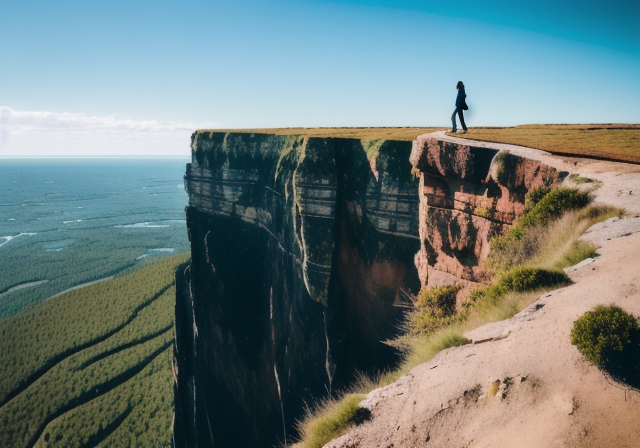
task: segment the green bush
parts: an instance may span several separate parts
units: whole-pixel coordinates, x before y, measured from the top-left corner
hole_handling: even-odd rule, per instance
[[[571,334],[571,343],[577,346],[578,350],[590,361],[599,366],[605,368],[611,364],[617,354],[622,352],[629,347],[634,339],[638,337],[640,330],[637,320],[630,314],[615,305],[607,306],[598,305],[593,311],[589,311],[575,321]]]
[[[496,306],[500,300],[508,291],[505,287],[499,284],[492,284],[490,285],[485,285],[477,287],[470,292],[469,301],[462,305],[466,307],[480,303],[484,306]]]
[[[498,284],[508,290],[519,292],[530,291],[538,289],[557,286],[557,285],[568,284],[570,281],[564,272],[536,268],[524,267],[520,267],[506,273],[500,278]]]
[[[447,285],[428,289],[426,288],[420,291],[418,298],[416,302],[416,307],[421,308],[429,308],[434,310],[439,315],[450,315],[455,313],[456,300],[457,294],[462,287],[458,285]]]
[[[409,315],[409,331],[415,334],[422,333],[429,333],[463,319],[464,316],[456,312],[456,300],[457,294],[461,287],[457,285],[451,285],[432,288],[423,288],[420,292],[415,302],[415,310]]]
[[[592,198],[590,194],[576,189],[564,188],[554,188],[541,198],[535,197],[543,192],[538,193],[534,190],[532,190],[533,197],[538,200],[527,213],[521,216],[516,227],[523,229],[529,228],[541,224],[545,224],[552,220],[561,216],[565,211],[579,209],[585,207],[591,202]]]
[[[525,210],[528,211],[532,209],[538,202],[551,191],[551,187],[545,186],[541,186],[535,188],[528,192],[525,198]]]

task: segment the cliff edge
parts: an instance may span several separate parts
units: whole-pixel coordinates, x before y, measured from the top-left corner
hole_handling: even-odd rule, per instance
[[[190,204],[185,209],[193,262],[179,267],[176,278],[175,401],[174,442],[176,446],[267,446],[288,441],[307,402],[332,394],[349,383],[358,372],[372,372],[391,367],[397,360],[396,350],[382,342],[397,335],[408,296],[443,275],[470,281],[485,281],[488,276],[478,265],[487,256],[489,236],[502,232],[524,209],[524,195],[533,187],[560,182],[566,173],[543,163],[506,152],[424,136],[413,142],[312,137],[295,135],[197,131],[192,137],[192,159],[184,176]]]

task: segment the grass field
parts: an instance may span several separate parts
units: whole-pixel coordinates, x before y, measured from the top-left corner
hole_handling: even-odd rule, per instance
[[[544,150],[554,154],[592,157],[601,159],[640,163],[640,124],[586,124],[582,125],[523,125],[512,127],[487,127],[471,128],[463,137],[483,141],[520,145]],[[284,135],[302,135],[316,137],[337,137],[367,140],[392,140],[411,141],[423,134],[446,129],[441,127],[346,127],[344,128],[276,128],[254,129],[216,129],[200,131],[247,133],[262,133]]]
[[[640,124],[597,124],[593,125],[524,125],[512,127],[496,128],[471,128],[463,137],[482,141],[512,144],[530,147],[547,151],[553,154],[562,155],[584,156],[608,160],[615,160],[636,163],[640,163]]]
[[[260,133],[282,135],[302,135],[312,137],[332,137],[349,138],[365,140],[388,140],[413,141],[420,135],[438,130],[443,130],[446,128],[428,127],[346,127],[342,128],[285,128],[241,129],[221,129],[201,130],[198,132],[222,132],[245,133]]]
[[[0,447],[47,447],[170,446],[170,430],[173,401],[171,368],[175,295],[174,276],[176,266],[189,258],[187,253],[162,259],[137,271],[65,293],[0,323],[0,425]]]

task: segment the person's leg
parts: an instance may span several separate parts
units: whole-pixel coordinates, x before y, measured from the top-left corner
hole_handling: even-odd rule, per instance
[[[456,114],[458,113],[459,109],[460,108],[456,108],[453,113],[451,118],[452,122],[452,132],[456,132]]]
[[[464,119],[463,113],[463,109],[462,108],[458,108],[455,110],[457,110],[461,125],[464,131],[467,131],[467,128]]]

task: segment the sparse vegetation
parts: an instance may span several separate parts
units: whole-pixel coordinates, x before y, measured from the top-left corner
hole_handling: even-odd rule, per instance
[[[585,242],[578,242],[578,238],[593,224],[624,214],[621,210],[607,206],[588,205],[590,197],[587,193],[565,188],[552,189],[543,187],[532,190],[526,197],[526,212],[508,232],[491,240],[491,251],[486,265],[495,272],[500,273],[524,264],[534,267],[552,269],[561,269],[581,261],[580,256],[594,256],[595,247]]]
[[[586,124],[584,125],[524,125],[512,127],[480,128],[470,128],[463,138],[493,142],[519,145],[536,148],[560,155],[568,155],[592,157],[636,163],[640,163],[640,124]]]
[[[422,290],[414,301],[415,309],[408,314],[406,334],[392,343],[404,349],[406,357],[398,369],[359,383],[358,391],[365,393],[375,388],[390,384],[419,364],[428,361],[444,349],[470,343],[462,334],[487,323],[510,318],[539,297],[541,291],[569,283],[569,278],[560,270],[595,254],[595,246],[577,239],[592,224],[623,214],[621,210],[606,206],[589,205],[590,197],[587,193],[576,190],[544,187],[532,190],[527,197],[526,212],[520,219],[505,235],[494,239],[488,265],[494,270],[496,280],[493,284],[481,286],[471,291],[466,302],[456,305],[456,298],[460,290],[460,286],[449,286]],[[327,408],[321,407],[307,415],[303,427],[310,427],[320,415],[325,415]],[[316,446],[311,444],[308,431],[303,431],[299,447]],[[336,437],[348,429],[346,425],[332,437]]]
[[[0,323],[0,364],[3,374],[0,380],[0,419],[4,424],[0,436],[0,446],[72,447],[77,446],[169,446],[172,408],[171,351],[175,289],[172,285],[176,265],[187,260],[188,254],[182,254],[166,258],[130,274],[71,291]]]
[[[562,259],[556,266],[559,268],[572,266],[588,258],[593,258],[597,256],[597,246],[590,242],[579,240],[573,242],[569,250],[562,255]]]
[[[569,177],[571,181],[572,181],[576,184],[593,183],[593,179],[581,176],[578,174],[571,174]]]

